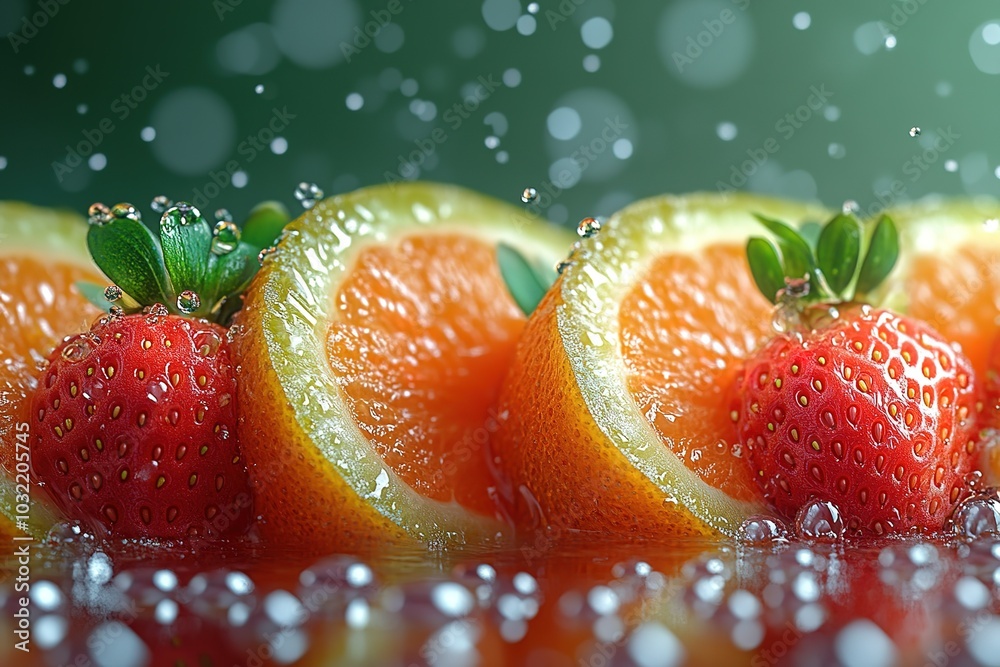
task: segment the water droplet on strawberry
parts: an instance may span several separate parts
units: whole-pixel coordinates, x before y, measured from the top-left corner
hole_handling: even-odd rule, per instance
[[[62,350],[61,355],[64,360],[71,363],[76,363],[87,358],[100,342],[98,338],[91,333],[83,333],[72,337],[65,345]]]
[[[186,314],[192,313],[198,310],[201,306],[201,299],[198,294],[190,290],[186,290],[177,295],[176,303],[177,309]]]
[[[952,532],[959,536],[973,539],[985,536],[993,536],[1000,535],[1000,496],[995,488],[963,500],[955,509],[950,525]]]
[[[208,358],[214,357],[218,352],[222,344],[222,337],[214,331],[210,330],[201,330],[194,333],[192,337],[196,348],[201,356]]]
[[[739,530],[739,535],[743,542],[749,545],[760,546],[767,545],[777,542],[787,542],[788,531],[783,522],[778,519],[760,515],[750,517],[743,522]]]
[[[832,542],[841,539],[845,532],[845,525],[839,509],[835,504],[827,501],[813,500],[800,507],[795,520],[795,529],[797,534],[804,539],[826,542]]]

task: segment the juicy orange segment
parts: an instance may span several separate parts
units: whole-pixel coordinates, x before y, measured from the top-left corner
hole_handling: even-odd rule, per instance
[[[731,393],[741,360],[746,358],[770,332],[771,305],[758,293],[745,262],[743,246],[717,243],[696,254],[668,254],[655,259],[641,282],[623,300],[619,316],[622,354],[628,375],[628,386],[641,412],[673,453],[708,484],[739,500],[755,500],[760,496],[745,464],[732,453],[739,447],[737,433],[731,415]]]
[[[240,443],[253,472],[262,535],[270,545],[292,544],[312,552],[368,547],[393,541],[438,545],[491,542],[506,531],[493,498],[498,494],[485,444],[497,426],[493,406],[525,320],[507,294],[497,266],[495,247],[500,240],[517,248],[531,260],[554,264],[570,244],[568,235],[523,215],[519,210],[458,188],[428,184],[400,184],[366,189],[322,202],[288,227],[284,240],[253,281],[237,320],[234,337],[241,408]]]
[[[506,290],[496,262],[494,246],[481,239],[455,234],[404,237],[396,243],[363,250],[338,292],[334,307],[339,318],[330,325],[326,350],[338,384],[348,397],[353,417],[378,454],[401,480],[425,497],[444,502],[457,501],[460,505],[489,516],[496,510],[488,492],[496,485],[482,448],[496,427],[495,401],[526,319]]]

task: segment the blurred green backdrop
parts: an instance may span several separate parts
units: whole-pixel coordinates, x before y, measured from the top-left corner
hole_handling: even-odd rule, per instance
[[[92,201],[130,200],[143,206],[156,194],[192,200],[209,210],[225,205],[239,217],[257,201],[275,198],[296,206],[292,191],[300,181],[315,182],[328,194],[399,177],[457,182],[514,202],[528,185],[545,194],[535,206],[555,221],[572,223],[586,215],[605,215],[637,198],[659,193],[736,187],[838,204],[852,198],[865,208],[933,193],[1000,194],[1000,143],[993,120],[1000,98],[1000,6],[986,0],[946,3],[942,0],[764,2],[760,0],[681,0],[663,3],[580,0],[432,2],[428,0],[214,0],[178,3],[3,0],[0,5],[2,100],[0,111],[0,197],[84,209]]]

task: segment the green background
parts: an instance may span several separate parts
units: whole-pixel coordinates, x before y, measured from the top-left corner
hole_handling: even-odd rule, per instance
[[[315,182],[328,194],[382,181],[412,155],[422,162],[420,178],[459,183],[516,203],[524,186],[568,185],[540,204],[548,217],[567,224],[589,215],[605,215],[634,199],[665,192],[718,189],[721,183],[837,205],[850,198],[869,209],[881,200],[910,199],[932,193],[1000,194],[1000,149],[996,126],[1000,48],[1000,6],[985,0],[882,2],[764,2],[760,0],[689,0],[682,2],[543,1],[532,16],[526,2],[495,0],[460,2],[399,0],[389,28],[367,27],[377,38],[356,43],[347,63],[340,43],[350,44],[377,12],[385,17],[394,0],[226,0],[172,3],[4,0],[0,5],[0,91],[0,197],[83,209],[92,201],[132,201],[144,208],[157,193],[184,200],[203,194],[203,208],[229,207],[239,219],[258,200],[279,199],[296,206],[292,193],[298,181]],[[265,129],[276,108],[295,115],[280,132],[288,151],[240,150],[241,142]],[[620,119],[612,144],[581,158],[587,169],[568,177],[552,164],[591,144],[614,118]],[[500,81],[510,78],[456,126],[446,111],[475,92],[477,79]],[[122,97],[142,82],[148,66],[169,73],[122,117]],[[89,131],[105,161],[63,169],[70,147],[87,144]],[[204,188],[231,159],[247,176],[244,187]],[[808,109],[810,90],[828,91],[826,104]],[[791,135],[782,119],[797,112],[800,118]],[[360,110],[347,108],[352,92],[365,100]],[[139,136],[149,126],[158,134],[150,143]],[[115,129],[93,134],[105,118]],[[614,37],[603,46],[609,24]]]

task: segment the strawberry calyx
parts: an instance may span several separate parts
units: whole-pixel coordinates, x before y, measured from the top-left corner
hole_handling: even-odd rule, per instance
[[[143,221],[139,210],[130,203],[119,203],[110,208],[97,202],[89,208],[88,247],[95,262],[113,284],[106,287],[85,283],[77,285],[83,294],[97,306],[117,314],[137,313],[154,306],[170,314],[205,319],[225,326],[241,305],[240,296],[260,266],[259,256],[275,243],[290,215],[278,202],[265,202],[254,209],[241,229],[226,210],[217,211],[215,224],[210,223],[198,208],[187,202],[174,203],[162,196],[154,199],[154,209],[161,213],[156,235]]]
[[[891,272],[899,256],[898,230],[890,217],[884,215],[873,225],[864,225],[853,215],[843,213],[835,216],[823,225],[815,242],[811,243],[797,230],[783,222],[760,215],[755,216],[774,238],[752,237],[747,244],[747,257],[753,278],[760,291],[773,303],[805,312],[812,306],[820,305],[824,307],[867,301],[869,296]]]

